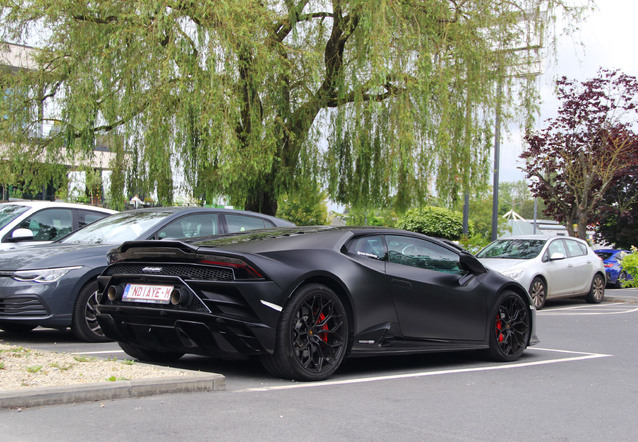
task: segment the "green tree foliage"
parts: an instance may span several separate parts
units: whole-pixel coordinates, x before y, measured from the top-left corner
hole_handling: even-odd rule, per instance
[[[629,275],[631,275],[631,279],[621,281],[623,287],[638,287],[638,250],[635,246],[631,246],[631,254],[627,255],[621,260],[621,264],[624,271]]]
[[[492,190],[490,186],[484,191],[470,195],[469,204],[469,220],[473,226],[474,236],[482,237],[489,242],[491,238],[492,222]],[[499,192],[499,215],[503,215],[509,208],[508,203],[502,199],[504,194],[507,198],[507,192]],[[499,236],[505,232],[507,220],[501,216],[498,217]],[[453,210],[462,213],[464,206],[464,201],[460,200],[453,206]],[[508,183],[504,183],[506,188]],[[474,242],[478,241],[477,237]]]
[[[461,213],[451,211],[444,208],[432,206],[407,210],[405,215],[399,218],[396,225],[397,228],[416,232],[436,237],[454,240],[460,239],[463,232],[463,217]],[[470,236],[473,235],[471,224],[470,226]]]
[[[486,182],[498,83],[503,87],[503,119],[514,116],[508,110],[523,108],[529,116],[537,102],[531,82],[516,88],[519,67],[534,62],[522,48],[532,48],[552,27],[543,20],[558,11],[575,12],[563,0],[249,0],[223,1],[139,0],[121,1],[15,0],[1,3],[0,39],[16,42],[32,42],[43,49],[37,55],[38,69],[16,73],[6,80],[12,96],[0,104],[2,115],[9,115],[0,130],[14,141],[12,158],[44,159],[46,163],[61,162],[61,156],[91,155],[98,134],[111,133],[125,140],[127,188],[144,193],[156,190],[161,204],[170,204],[178,168],[193,195],[225,195],[244,208],[275,214],[278,196],[322,179],[334,201],[359,207],[384,206],[391,196],[399,210],[421,202],[432,189],[454,200],[460,189],[474,188]],[[44,120],[62,129],[38,141],[28,135]],[[120,156],[115,167],[125,164]]]
[[[326,193],[320,189],[319,183],[315,183],[314,188],[309,190],[303,189],[291,195],[284,195],[279,201],[278,205],[277,216],[291,221],[300,226],[321,225],[327,224],[328,216]]]
[[[352,207],[348,209],[347,215],[342,216],[346,221],[347,225],[356,226],[360,226],[365,225],[369,226],[392,227],[395,225],[397,218],[396,212],[391,208],[376,209],[355,207]]]

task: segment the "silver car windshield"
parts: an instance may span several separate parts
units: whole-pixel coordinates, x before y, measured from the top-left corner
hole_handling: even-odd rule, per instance
[[[518,239],[504,239],[502,240],[498,240],[492,243],[478,253],[476,258],[492,258],[515,259],[530,259],[534,258],[540,254],[546,241],[547,240],[536,239],[532,240]]]
[[[11,204],[0,204],[0,229],[3,228],[16,218],[18,216],[28,210],[30,210],[28,206],[19,205]]]
[[[141,234],[159,224],[166,218],[175,212],[158,210],[159,211],[131,212],[123,212],[103,218],[91,224],[86,227],[71,234],[59,241],[60,243],[87,244],[120,244],[123,242],[138,239],[148,239],[146,238],[138,238]]]

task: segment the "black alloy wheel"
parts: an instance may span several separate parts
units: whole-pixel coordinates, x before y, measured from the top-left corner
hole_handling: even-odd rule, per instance
[[[91,342],[106,342],[111,340],[104,334],[97,320],[96,307],[99,303],[101,296],[97,289],[97,281],[93,280],[88,283],[81,289],[74,306],[71,330],[76,337],[84,341]]]
[[[590,290],[586,297],[587,302],[596,304],[601,302],[604,297],[605,287],[605,279],[602,275],[598,273],[593,278]]]
[[[494,307],[490,320],[489,352],[493,359],[500,361],[513,361],[519,358],[527,346],[530,336],[530,317],[529,308],[521,296],[511,291],[504,291],[499,297]]]
[[[545,282],[542,278],[537,276],[533,280],[530,286],[529,293],[533,301],[535,308],[538,310],[542,309],[545,304],[547,297],[547,286]]]
[[[317,381],[326,379],[334,373],[340,365],[346,353],[348,340],[348,325],[346,311],[339,297],[328,287],[318,284],[310,284],[300,288],[291,298],[282,311],[281,317],[277,332],[276,345],[274,355],[261,357],[264,367],[275,376],[303,381]]]

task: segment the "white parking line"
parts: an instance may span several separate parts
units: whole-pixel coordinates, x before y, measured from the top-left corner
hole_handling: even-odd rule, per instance
[[[374,382],[403,379],[454,374],[486,371],[503,370],[567,362],[579,361],[599,358],[610,357],[613,355],[605,354],[589,353],[541,348],[530,348],[527,350],[532,350],[552,352],[572,354],[577,356],[541,361],[522,363],[493,365],[493,366],[459,369],[441,370],[393,375],[351,379],[335,381],[327,381],[307,383],[290,384],[266,387],[258,387],[236,390],[237,393],[274,391],[304,388],[312,388]]]
[[[78,355],[82,355],[101,354],[107,354],[122,353],[126,353],[122,350],[114,350],[110,351],[99,351],[79,352],[73,352],[70,354]]]
[[[538,311],[536,315],[545,316],[570,316],[613,315],[633,313],[638,311],[638,307],[632,307],[636,304],[620,303],[615,304],[593,305],[564,307]]]

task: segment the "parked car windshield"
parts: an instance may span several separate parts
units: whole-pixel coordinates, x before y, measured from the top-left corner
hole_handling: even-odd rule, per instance
[[[145,231],[157,225],[175,212],[158,210],[159,211],[131,212],[123,212],[103,218],[63,238],[59,243],[100,244],[120,244],[123,242],[137,239]]]
[[[10,204],[0,204],[0,229],[4,228],[7,225],[19,215],[23,213],[29,209],[29,207],[20,205]]]
[[[477,258],[492,258],[515,259],[531,259],[539,255],[546,241],[547,240],[536,239],[532,240],[526,239],[504,239],[500,240],[497,240],[486,247],[477,254]]]

